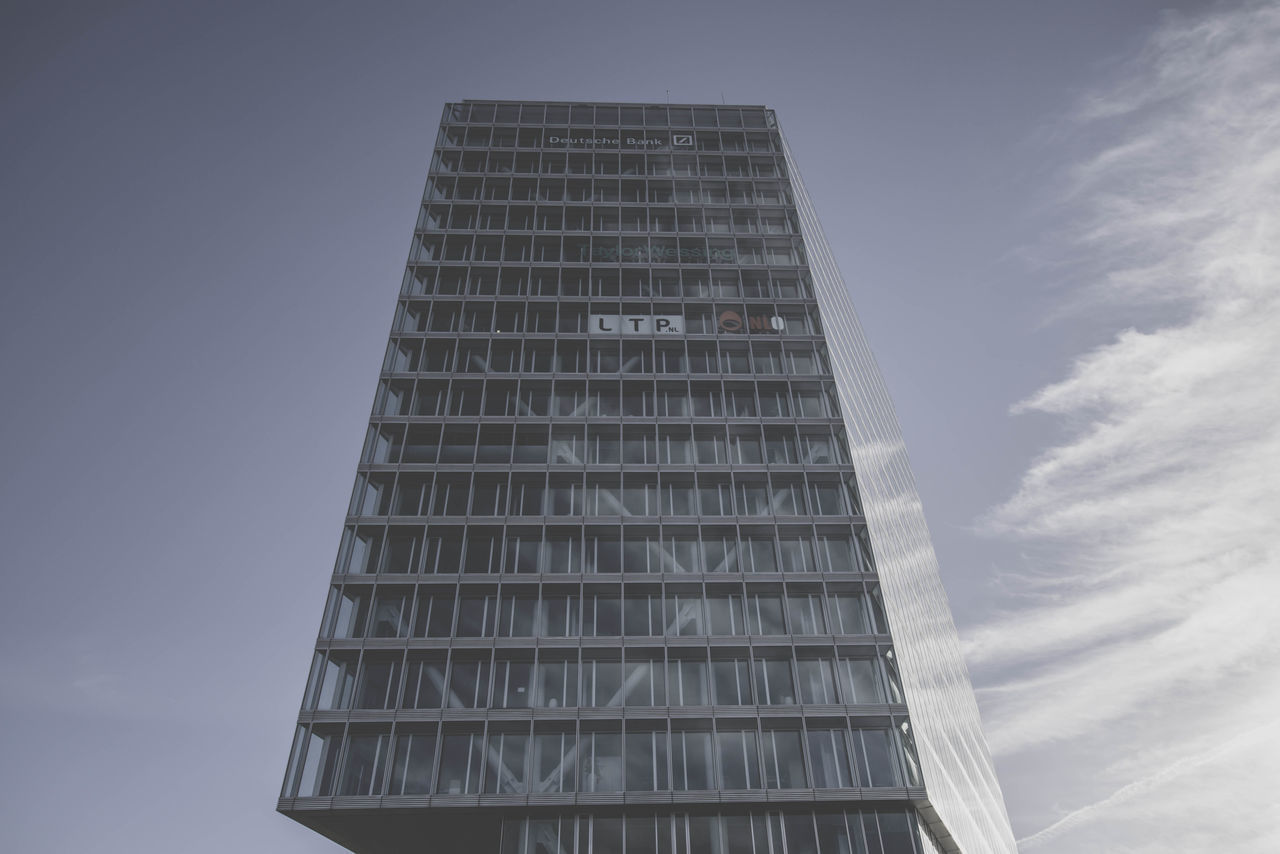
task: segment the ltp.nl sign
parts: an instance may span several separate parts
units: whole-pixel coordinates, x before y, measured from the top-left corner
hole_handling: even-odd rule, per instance
[[[605,315],[591,314],[589,318],[588,332],[592,335],[627,336],[683,335],[683,318],[679,316],[657,315]]]

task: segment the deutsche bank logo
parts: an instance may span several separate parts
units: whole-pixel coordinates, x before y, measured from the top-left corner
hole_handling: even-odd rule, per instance
[[[672,145],[678,145],[693,146],[693,137],[689,134],[674,134],[672,137]]]

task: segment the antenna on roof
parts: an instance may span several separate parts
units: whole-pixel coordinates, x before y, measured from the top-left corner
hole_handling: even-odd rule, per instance
[[[726,102],[725,99],[725,95],[723,91],[722,92],[722,105],[727,103]]]
[[[666,88],[666,102],[668,106],[670,103],[670,90]]]

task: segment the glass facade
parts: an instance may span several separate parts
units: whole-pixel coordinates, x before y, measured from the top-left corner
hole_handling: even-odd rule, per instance
[[[877,446],[898,430],[772,112],[762,107],[468,102],[446,105],[347,517],[279,809],[355,851],[605,854],[609,852],[851,852],[1013,851],[1011,838],[935,567],[903,552],[919,548],[923,522],[900,508],[910,478],[886,481]]]

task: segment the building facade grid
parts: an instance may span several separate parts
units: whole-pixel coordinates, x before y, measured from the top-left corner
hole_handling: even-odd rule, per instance
[[[773,113],[762,107],[463,102],[445,107],[280,801],[280,810],[357,851],[430,851],[447,839],[482,840],[509,854],[710,851],[907,853],[961,849],[934,805],[911,717],[919,681],[894,644],[903,604],[887,600],[878,539],[861,487],[865,448],[833,319],[828,249],[818,232],[818,270],[811,269],[813,226]]]

